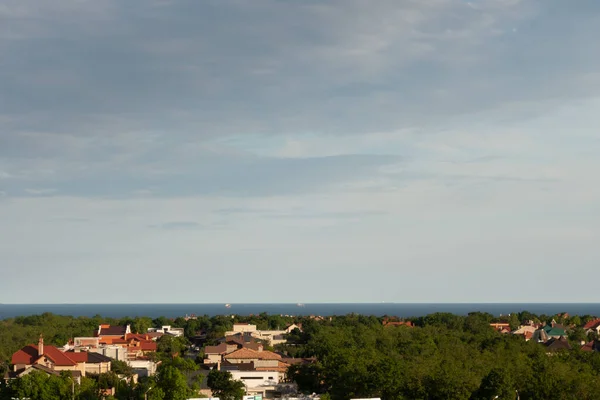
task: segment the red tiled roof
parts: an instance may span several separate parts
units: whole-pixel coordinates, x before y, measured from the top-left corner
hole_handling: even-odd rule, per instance
[[[67,352],[68,358],[78,363],[83,363],[88,361],[88,353],[86,352]]]
[[[281,356],[275,353],[268,351],[257,351],[245,348],[243,348],[235,351],[224,356],[225,359],[248,359],[271,360],[280,360]]]
[[[38,353],[37,346],[33,345],[28,345],[19,350],[12,355],[11,362],[13,365],[20,364],[32,365],[34,361],[38,358]]]
[[[583,345],[581,348],[582,351],[590,352],[594,351],[594,342],[592,341]]]
[[[13,354],[12,359],[12,364],[22,364],[31,365],[41,357],[38,354],[38,347],[35,345],[28,345]],[[45,345],[43,355],[50,359],[56,366],[74,366],[78,363],[67,356],[67,355],[55,347],[49,345]]]
[[[590,321],[583,326],[584,331],[585,330],[590,329],[594,329],[600,325],[600,319],[595,319],[591,321]]]
[[[153,341],[141,341],[140,344],[141,349],[145,351],[156,351],[157,349],[157,343]]]
[[[384,321],[383,324],[385,326],[405,326],[412,327],[413,325],[411,321]]]
[[[55,347],[53,346],[44,346],[44,356],[49,358],[58,366],[72,366],[77,365],[77,362],[71,359],[64,353]]]

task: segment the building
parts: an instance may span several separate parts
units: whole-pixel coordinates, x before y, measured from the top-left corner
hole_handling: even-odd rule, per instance
[[[256,325],[245,323],[235,323],[233,326],[233,330],[225,333],[225,336],[233,336],[242,334],[249,335],[257,339],[267,342],[271,345],[275,345],[285,343],[287,342],[286,335],[293,331],[295,329],[301,329],[301,326],[294,324],[290,325],[282,330],[258,330]]]
[[[257,329],[256,325],[251,324],[247,323],[234,323],[233,328],[233,334],[238,333],[242,333],[249,332],[247,333],[255,332]]]
[[[123,337],[127,334],[132,333],[130,325],[122,326],[112,326],[108,324],[101,324],[98,329],[94,333],[94,337],[101,337],[107,339],[114,337],[118,338],[119,337]]]
[[[382,322],[382,325],[387,327],[398,326],[402,326],[413,327],[413,323],[410,321],[408,321],[392,320],[388,318],[384,318]]]
[[[184,329],[182,328],[174,328],[170,326],[163,326],[160,328],[148,328],[148,333],[161,333],[166,334],[177,337],[181,337],[184,336]]]
[[[32,344],[26,346],[14,353],[11,360],[13,367],[13,373],[18,376],[28,373],[32,370],[52,371],[56,372],[65,371],[71,371],[77,376],[84,376],[88,373],[96,373],[109,372],[111,369],[110,358],[104,356],[100,354],[84,352],[64,352],[54,346],[44,344],[43,338],[41,334],[37,346]]]
[[[595,319],[591,321],[590,321],[583,326],[583,328],[587,334],[594,332],[592,333],[600,334],[600,319]]]
[[[285,363],[279,354],[269,351],[258,351],[250,349],[242,348],[226,355],[222,359],[229,364],[234,364],[238,365],[243,364],[251,364],[252,368],[257,371],[265,371],[280,372],[281,374],[285,374],[290,364]]]

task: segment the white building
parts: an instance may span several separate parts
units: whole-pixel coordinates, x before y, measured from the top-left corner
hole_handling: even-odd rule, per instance
[[[229,370],[234,380],[235,379],[244,382],[246,393],[248,395],[259,395],[266,396],[269,391],[275,391],[277,386],[282,378],[282,374],[274,371],[251,371]]]
[[[180,337],[184,335],[184,329],[182,328],[174,328],[170,326],[163,326],[160,328],[148,328],[147,332],[150,333],[162,333],[170,335],[177,337]]]

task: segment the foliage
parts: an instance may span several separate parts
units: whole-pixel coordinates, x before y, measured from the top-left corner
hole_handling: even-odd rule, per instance
[[[9,398],[28,398],[32,400],[59,400],[71,398],[73,385],[69,374],[62,374],[59,376],[50,375],[38,371],[34,371],[14,381],[6,388],[2,392],[2,398],[8,399]]]
[[[583,353],[577,350],[549,356],[543,345],[524,341],[521,337],[500,334],[489,327],[490,315],[475,313],[464,317],[443,313],[415,319],[419,327],[384,327],[379,323],[353,316],[340,317],[319,325],[305,338],[304,351],[318,359],[316,364],[290,367],[289,375],[304,393],[328,393],[332,399],[363,398],[380,397],[384,399],[490,399],[496,396],[500,399],[514,399],[518,389],[521,399],[546,399],[550,398],[573,399],[597,399],[600,388],[600,353]]]
[[[193,394],[192,390],[188,387],[186,378],[180,370],[172,366],[168,365],[160,368],[159,369],[155,378],[157,388],[161,390],[164,394],[163,400],[185,400]]]
[[[214,397],[217,397],[222,400],[241,400],[245,393],[245,388],[243,383],[239,381],[233,380],[231,373],[224,371],[220,371],[216,369],[212,369],[208,375],[207,383],[212,392]]]
[[[169,335],[164,335],[158,340],[157,347],[157,351],[170,356],[173,357],[179,354],[182,354],[184,350],[185,350],[189,343],[186,338],[182,337],[176,337]]]
[[[112,360],[111,363],[111,371],[117,374],[118,375],[124,375],[128,377],[132,376],[134,372],[132,368],[125,362],[120,360]]]

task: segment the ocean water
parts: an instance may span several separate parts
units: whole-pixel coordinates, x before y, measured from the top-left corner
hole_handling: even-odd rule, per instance
[[[325,316],[344,315],[352,313],[379,316],[416,317],[438,312],[448,312],[460,315],[465,315],[473,311],[487,312],[497,316],[526,310],[533,313],[550,315],[566,312],[572,315],[600,315],[600,303],[438,303],[309,303],[302,305],[282,303],[278,304],[232,304],[228,307],[223,304],[0,304],[0,319],[39,314],[46,312],[62,315],[87,316],[91,317],[97,315],[116,318],[141,316],[174,318],[191,314],[212,316],[217,315],[246,315],[263,313],[300,316],[317,315]]]

